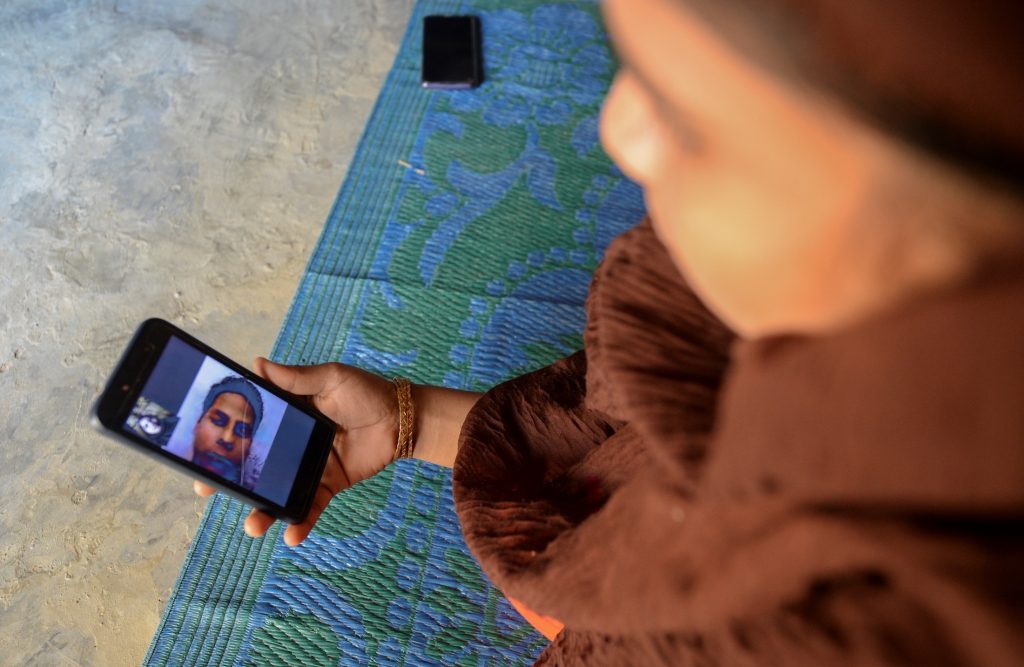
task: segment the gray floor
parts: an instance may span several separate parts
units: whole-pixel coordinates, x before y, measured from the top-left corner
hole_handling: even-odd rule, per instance
[[[88,424],[88,408],[136,323],[151,315],[170,319],[241,361],[268,352],[398,44],[411,9],[411,0],[95,0],[7,0],[0,8],[0,496],[0,665],[135,665],[145,653],[203,509],[186,480],[95,434]]]

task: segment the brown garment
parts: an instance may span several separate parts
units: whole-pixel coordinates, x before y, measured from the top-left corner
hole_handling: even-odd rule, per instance
[[[614,242],[592,285],[584,352],[497,387],[481,399],[464,424],[454,475],[456,505],[469,546],[495,584],[536,611],[567,624],[537,663],[543,665],[1024,665],[1024,275],[1010,271],[919,301],[829,337],[738,341],[688,290],[647,223]]]

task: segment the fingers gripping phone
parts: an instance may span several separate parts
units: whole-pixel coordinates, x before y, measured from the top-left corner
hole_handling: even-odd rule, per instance
[[[300,523],[307,515],[331,450],[336,426],[303,399],[283,391],[164,320],[149,319],[139,327],[91,412],[94,425],[107,435],[284,521]]]

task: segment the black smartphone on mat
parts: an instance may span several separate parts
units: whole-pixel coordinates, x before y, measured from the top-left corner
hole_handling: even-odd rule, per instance
[[[307,515],[333,443],[336,425],[302,398],[287,393],[164,320],[150,319],[140,325],[92,409],[92,422],[100,431],[150,456],[278,518],[291,523],[301,522]]]
[[[480,85],[483,75],[480,19],[475,16],[446,16],[433,15],[423,18],[422,87],[433,89],[469,89]]]

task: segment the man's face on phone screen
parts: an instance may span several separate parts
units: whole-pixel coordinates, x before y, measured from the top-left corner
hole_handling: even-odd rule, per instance
[[[223,393],[218,395],[208,410],[199,421],[194,430],[194,448],[196,456],[201,453],[214,454],[229,460],[236,466],[240,466],[248,451],[252,441],[254,412],[245,398],[238,393]]]

